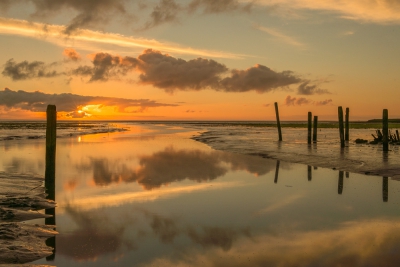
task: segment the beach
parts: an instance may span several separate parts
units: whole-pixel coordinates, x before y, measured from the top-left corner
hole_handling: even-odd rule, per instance
[[[360,145],[349,142],[344,150],[339,149],[337,129],[320,129],[318,143],[308,146],[305,128],[283,128],[283,142],[277,142],[276,127],[227,126],[181,123],[113,123],[116,129],[111,132],[79,132],[70,128],[58,131],[56,162],[56,201],[55,218],[57,235],[52,250],[53,256],[36,260],[28,264],[59,266],[295,266],[366,266],[397,266],[400,261],[398,257],[400,229],[400,183],[396,180],[397,146],[392,146],[385,159],[378,145]],[[42,176],[45,169],[45,139],[22,137],[14,140],[4,138],[1,142],[0,172]],[[351,130],[351,140],[368,137],[373,129]],[[27,225],[44,224],[44,218],[26,221]]]

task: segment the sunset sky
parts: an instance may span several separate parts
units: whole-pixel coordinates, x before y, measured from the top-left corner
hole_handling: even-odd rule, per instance
[[[336,120],[337,106],[350,107],[351,120],[363,120],[382,117],[382,109],[387,108],[391,118],[400,118],[400,1],[384,0],[130,0],[0,0],[0,119],[44,119],[47,104],[56,104],[60,119],[177,120],[274,120],[275,116],[273,103],[278,101],[282,120],[306,120],[308,110],[319,116],[319,120]]]

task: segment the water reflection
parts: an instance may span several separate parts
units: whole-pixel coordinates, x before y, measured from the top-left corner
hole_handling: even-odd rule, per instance
[[[383,200],[384,202],[388,202],[388,177],[383,177],[382,184],[382,194]]]
[[[146,190],[152,190],[171,183],[182,181],[186,179],[198,182],[210,181],[223,176],[230,171],[239,171],[243,170],[258,176],[266,174],[272,170],[275,164],[275,160],[268,160],[258,157],[227,153],[216,151],[209,151],[182,149],[178,150],[173,147],[167,147],[162,151],[156,152],[150,155],[142,155],[138,157],[138,165],[130,166],[117,160],[111,161],[107,158],[90,158],[88,163],[79,164],[74,167],[80,170],[92,170],[93,174],[93,180],[96,185],[108,185],[112,183],[127,182],[136,182],[143,186]]]
[[[341,195],[343,191],[343,183],[344,173],[343,171],[339,171],[338,186],[338,194],[340,194]]]

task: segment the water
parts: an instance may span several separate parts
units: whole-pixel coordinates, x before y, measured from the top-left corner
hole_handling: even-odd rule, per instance
[[[204,128],[169,124],[132,124],[122,126],[130,131],[101,134],[66,137],[57,139],[56,186],[56,223],[59,234],[55,240],[56,250],[53,261],[39,260],[32,264],[48,264],[58,266],[397,266],[400,262],[400,183],[390,178],[350,173],[252,156],[213,150],[209,145],[192,140]],[[44,174],[44,139],[27,140],[0,141],[0,171]]]

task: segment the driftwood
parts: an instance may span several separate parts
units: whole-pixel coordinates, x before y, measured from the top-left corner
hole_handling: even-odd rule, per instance
[[[398,130],[395,131],[395,133],[391,133],[393,132],[390,130],[389,131],[388,139],[389,143],[396,144],[400,144],[400,138]],[[376,130],[376,135],[372,134],[371,134],[374,139],[374,140],[368,143],[372,144],[376,144],[384,142],[383,141],[383,135],[380,129]]]

